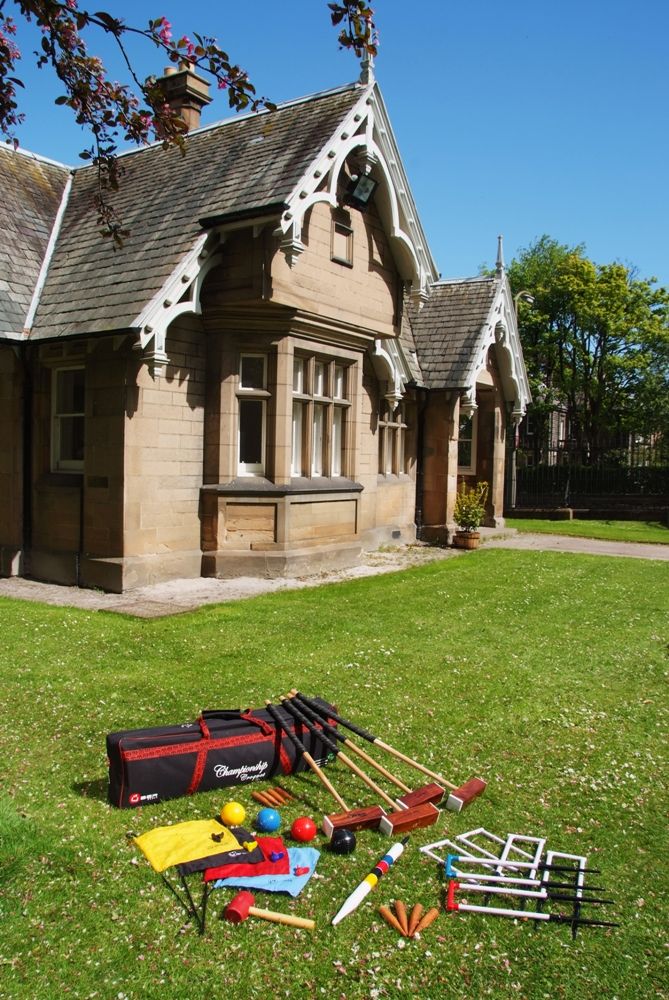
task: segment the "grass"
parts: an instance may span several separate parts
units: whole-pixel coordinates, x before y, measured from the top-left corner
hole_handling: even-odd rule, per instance
[[[647,998],[663,996],[667,938],[666,821],[666,598],[669,570],[667,563],[486,549],[401,573],[314,589],[281,593],[152,621],[2,600],[0,758],[3,780],[0,796],[0,998],[200,999],[214,992],[246,998],[500,998]],[[213,895],[207,937],[198,937],[160,881],[125,835],[166,823],[215,815],[230,796],[252,807],[248,788],[202,794],[127,812],[107,806],[104,736],[110,730],[192,720],[202,707],[258,706],[294,685],[329,699],[387,741],[459,781],[478,774],[490,782],[486,794],[462,814],[445,813],[435,826],[414,832],[407,852],[356,913],[332,929],[329,921],[341,902],[387,849],[388,841],[370,830],[359,833],[356,853],[341,859],[323,850],[316,874],[298,900],[264,896],[258,904],[316,918],[315,935],[253,919],[235,928],[216,919],[230,893]],[[475,827],[545,836],[553,849],[587,855],[615,904],[606,913],[620,928],[582,930],[573,942],[566,927],[443,913],[421,939],[404,943],[378,918],[377,907],[396,898],[436,906],[444,896],[438,865],[418,853],[419,845]],[[318,817],[335,806],[312,775],[286,779],[301,800],[283,811],[287,823],[304,811]],[[370,804],[371,795],[339,762],[328,770],[337,787],[353,803]],[[409,783],[422,784],[419,774],[400,770]]]
[[[669,526],[656,521],[598,520],[557,520],[512,518],[506,523],[520,532],[547,534],[555,534],[620,542],[648,543],[653,544],[669,544]]]

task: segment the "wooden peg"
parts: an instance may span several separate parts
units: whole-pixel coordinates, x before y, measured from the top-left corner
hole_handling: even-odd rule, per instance
[[[438,908],[430,908],[422,918],[415,929],[414,934],[417,934],[428,927],[439,915],[440,911]]]
[[[399,921],[387,906],[380,906],[379,909],[380,914],[389,925],[403,936],[405,933]]]
[[[412,909],[408,927],[408,936],[412,938],[423,914],[424,908],[422,904],[416,903]]]
[[[408,936],[408,922],[405,904],[400,900],[395,900],[394,905],[395,913],[401,926],[403,935]]]

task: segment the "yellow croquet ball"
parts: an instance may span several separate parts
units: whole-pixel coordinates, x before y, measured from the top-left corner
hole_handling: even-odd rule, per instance
[[[246,816],[246,812],[243,806],[239,803],[235,801],[230,801],[224,805],[221,811],[220,817],[223,823],[227,826],[237,826],[243,823]]]

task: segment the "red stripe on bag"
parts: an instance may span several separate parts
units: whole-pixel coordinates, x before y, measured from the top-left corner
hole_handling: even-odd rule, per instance
[[[203,720],[199,720],[203,733],[203,739],[193,744],[178,744],[129,750],[119,747],[121,760],[125,762],[141,761],[193,753],[197,754],[192,777],[185,794],[191,795],[196,792],[202,780],[209,751],[275,741],[276,730],[260,720],[249,716],[248,721],[256,723],[266,735],[260,736],[256,733],[241,736],[222,738],[212,738]],[[293,764],[281,740],[279,748],[279,757],[283,772],[286,776],[292,772]],[[208,736],[204,735],[205,728]]]

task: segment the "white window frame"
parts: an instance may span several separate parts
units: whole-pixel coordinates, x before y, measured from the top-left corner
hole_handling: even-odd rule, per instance
[[[295,399],[293,403],[291,431],[292,436],[291,441],[291,476],[300,477],[304,476],[304,422],[306,406],[304,402]]]
[[[471,438],[465,438],[461,440],[471,441],[471,462],[467,465],[458,465],[457,473],[461,475],[475,475],[477,463],[476,459],[477,455],[478,410],[474,410],[470,415],[460,414],[458,429],[458,453],[461,439],[461,421],[467,419],[471,419]]]
[[[330,252],[331,260],[336,263],[348,267],[353,267],[353,241],[354,237],[353,230],[350,224],[350,219],[348,222],[341,219],[333,218],[331,229],[331,245]]]
[[[84,468],[84,459],[64,459],[61,454],[61,419],[66,418],[80,418],[84,423],[84,435],[85,433],[85,411],[68,411],[58,412],[58,385],[59,377],[62,373],[70,371],[79,371],[83,373],[85,379],[85,367],[81,364],[55,367],[52,372],[51,397],[51,472],[82,473]]]
[[[379,445],[378,474],[383,477],[400,476],[406,472],[406,435],[408,426],[403,402],[393,411],[387,400],[383,399],[380,405],[378,423]]]
[[[267,428],[267,404],[270,394],[267,390],[267,378],[268,360],[267,355],[255,352],[241,352],[239,362],[237,397],[238,414],[237,421],[237,460],[238,476],[243,477],[261,476],[265,475]],[[243,462],[241,458],[242,410],[242,404],[246,401],[260,402],[261,408],[261,431],[260,462]],[[262,359],[263,364],[262,387],[254,387],[244,386],[242,381],[243,363],[246,358]]]
[[[344,453],[346,430],[346,412],[352,406],[347,396],[349,381],[348,370],[350,366],[334,359],[313,355],[296,355],[294,359],[293,376],[293,398],[291,475],[318,478],[340,477],[346,474]]]

